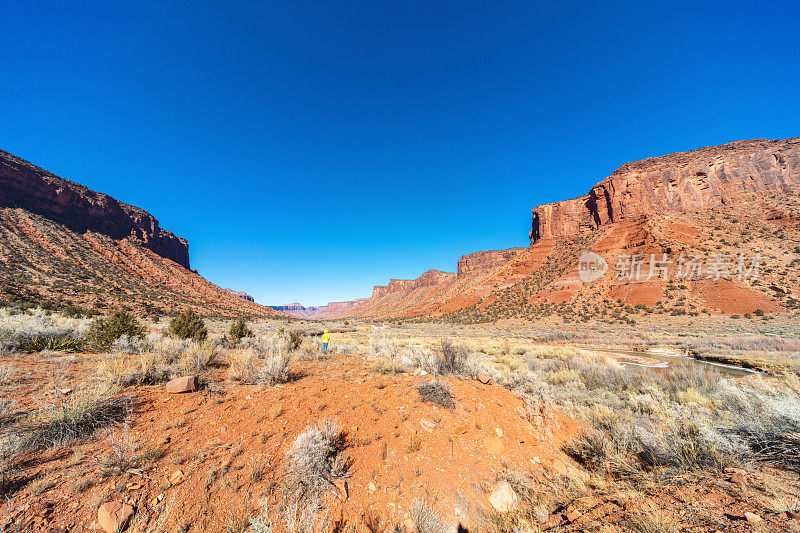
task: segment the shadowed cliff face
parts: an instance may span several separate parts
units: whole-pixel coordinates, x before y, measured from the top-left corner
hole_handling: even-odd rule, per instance
[[[574,199],[539,206],[533,209],[532,226],[529,236],[532,245],[541,239],[570,237],[593,230],[603,225],[652,214],[673,211],[691,211],[721,206],[775,192],[788,192],[800,186],[800,137],[783,140],[746,140],[627,163],[592,188],[588,194]]]
[[[187,241],[159,227],[158,221],[146,211],[120,202],[105,194],[93,191],[81,185],[59,177],[0,149],[0,207],[19,207],[48,218],[78,233],[93,231],[115,239],[129,238],[133,241],[163,257],[169,259],[186,268],[190,268]]]

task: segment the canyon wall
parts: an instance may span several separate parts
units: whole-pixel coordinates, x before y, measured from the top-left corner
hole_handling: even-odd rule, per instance
[[[71,230],[80,233],[91,231],[116,239],[128,238],[162,257],[169,259],[186,268],[190,268],[187,241],[159,227],[158,221],[149,213],[136,207],[122,203],[105,194],[93,191],[84,186],[59,177],[7,152],[0,150],[0,207],[18,207],[45,217],[61,224]]]
[[[787,192],[800,187],[800,137],[781,140],[746,140],[685,152],[676,153],[625,164],[592,188],[586,195],[573,199],[539,206],[532,210],[532,226],[529,234],[531,245],[542,239],[568,237],[595,229],[599,226],[645,215],[670,211],[692,211],[754,199],[761,195],[777,192]]]

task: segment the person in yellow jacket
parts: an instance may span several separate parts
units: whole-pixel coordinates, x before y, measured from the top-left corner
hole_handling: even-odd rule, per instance
[[[322,337],[323,349],[323,353],[327,353],[328,345],[330,340],[330,336],[328,330],[326,329],[323,334]]]

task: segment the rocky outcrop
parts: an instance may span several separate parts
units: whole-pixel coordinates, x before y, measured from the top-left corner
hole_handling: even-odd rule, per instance
[[[127,238],[165,258],[169,259],[186,268],[190,268],[187,241],[159,227],[158,221],[149,213],[136,207],[122,203],[105,194],[93,191],[84,186],[57,176],[7,152],[0,150],[0,207],[18,207],[55,221],[73,231],[80,233],[91,231],[116,239]]]
[[[746,140],[627,163],[592,188],[586,195],[570,200],[537,206],[532,213],[532,226],[529,236],[532,245],[542,239],[568,237],[593,230],[603,225],[652,214],[673,211],[691,211],[732,204],[774,192],[788,192],[800,186],[800,137],[782,140]]]
[[[229,293],[242,299],[251,302],[255,302],[254,297],[244,292],[240,291],[235,291],[227,287],[223,289],[223,290]]]
[[[379,298],[391,293],[411,290],[423,287],[428,287],[438,285],[444,285],[453,282],[456,278],[458,274],[432,269],[424,273],[419,277],[413,280],[393,279],[385,286],[373,286],[373,298]]]
[[[503,250],[494,250],[478,252],[462,256],[457,263],[457,273],[458,277],[462,277],[478,271],[486,271],[506,263],[520,253],[525,248],[511,248]]]

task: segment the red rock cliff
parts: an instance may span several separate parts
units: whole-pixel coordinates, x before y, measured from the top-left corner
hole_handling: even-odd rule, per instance
[[[532,226],[529,236],[532,245],[541,239],[567,237],[595,229],[602,225],[653,213],[669,211],[689,211],[729,204],[770,192],[785,192],[800,186],[800,137],[781,140],[746,140],[627,163],[592,188],[588,194],[571,200],[541,205],[533,209]]]
[[[84,186],[59,177],[7,152],[0,150],[0,207],[19,207],[53,220],[76,232],[94,231],[116,239],[128,238],[162,257],[169,259],[188,269],[190,267],[187,241],[159,227],[158,221],[146,211],[120,202],[105,194],[93,191]]]
[[[456,274],[432,269],[424,273],[419,277],[412,280],[392,279],[387,286],[373,286],[373,298],[379,298],[387,294],[407,290],[412,290],[416,288],[446,284],[451,282],[456,278]]]

